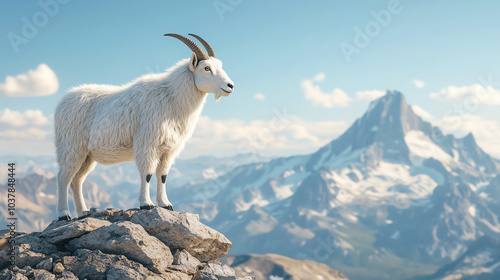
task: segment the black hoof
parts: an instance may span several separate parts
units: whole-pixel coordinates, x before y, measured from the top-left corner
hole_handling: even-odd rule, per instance
[[[155,206],[153,205],[146,205],[144,206],[140,206],[140,209],[151,210],[155,208]]]
[[[69,221],[73,218],[70,217],[72,216],[67,215],[60,217],[59,216],[58,221]]]
[[[166,206],[162,206],[162,208],[172,211],[174,211],[173,207],[171,206],[173,205],[170,205]]]

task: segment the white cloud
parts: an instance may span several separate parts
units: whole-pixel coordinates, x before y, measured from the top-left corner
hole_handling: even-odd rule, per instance
[[[318,74],[311,80],[315,81],[320,82],[324,80],[325,78],[325,74],[322,72]]]
[[[417,80],[416,79],[412,81],[414,85],[418,88],[422,88],[426,85],[425,84],[423,81]]]
[[[416,114],[425,120],[428,121],[434,120],[434,117],[429,113],[420,107],[421,106],[415,105],[411,106],[411,107],[415,114]]]
[[[2,123],[13,127],[17,127],[29,125],[49,125],[50,123],[49,118],[45,117],[40,110],[28,110],[24,112],[14,111],[9,109],[0,110],[0,123]]]
[[[221,156],[232,155],[239,153],[254,153],[285,156],[291,154],[310,153],[314,151],[332,140],[345,131],[347,124],[341,121],[309,122],[301,119],[295,116],[290,116],[284,119],[244,121],[239,119],[219,120],[213,120],[206,116],[202,116],[199,121],[192,138],[188,143],[185,150],[181,155],[183,157],[192,157],[202,155],[217,155]]]
[[[29,128],[21,130],[4,130],[0,131],[0,138],[16,140],[43,140],[52,132],[49,130],[43,130],[39,128],[37,128],[31,127],[33,128]]]
[[[438,92],[432,93],[430,94],[431,98],[438,99],[442,98],[457,101],[464,101],[473,104],[479,104],[500,105],[500,89],[497,89],[491,86],[486,87],[480,84],[474,84],[470,86],[457,87],[452,85],[445,88]]]
[[[352,100],[342,89],[337,88],[333,89],[331,93],[327,93],[323,92],[319,86],[313,84],[313,81],[318,82],[324,80],[325,76],[323,73],[320,73],[310,80],[304,80],[301,84],[304,93],[304,97],[312,102],[314,106],[319,106],[328,108],[339,107],[347,107]]]
[[[34,70],[29,70],[28,73],[22,74],[15,76],[7,76],[4,83],[0,83],[0,96],[15,97],[44,96],[56,93],[59,87],[58,79],[54,71],[50,67],[45,64],[41,64]]]
[[[43,155],[54,154],[52,119],[51,117],[44,116],[40,110],[28,110],[23,112],[15,111],[9,109],[0,110],[0,153],[5,154],[19,153],[33,155]]]
[[[254,99],[261,100],[265,100],[265,95],[261,93],[258,93],[254,95]]]
[[[370,101],[376,99],[385,95],[386,93],[385,91],[375,90],[370,90],[366,91],[358,91],[356,94],[356,98],[359,100],[368,100]]]

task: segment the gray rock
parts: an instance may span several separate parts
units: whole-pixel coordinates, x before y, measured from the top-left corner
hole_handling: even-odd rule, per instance
[[[5,239],[11,236],[10,231],[10,229],[1,229],[0,232],[0,239]],[[14,237],[17,236],[22,235],[27,233],[16,231]]]
[[[28,266],[21,269],[18,272],[22,274],[26,277],[30,279],[48,279],[50,280],[55,279],[55,276],[51,273],[48,271],[44,269],[34,269],[29,266]]]
[[[182,212],[176,212],[157,207],[152,210],[136,212],[132,217],[131,222],[142,225],[149,234],[156,237],[167,245],[170,249],[186,249],[191,255],[204,262],[217,259],[226,255],[231,246],[231,242],[223,235],[213,229],[208,227],[200,222],[198,215]]]
[[[121,265],[117,265],[110,268],[107,272],[107,280],[127,280],[144,279],[148,276],[139,272],[132,269],[132,268]]]
[[[107,220],[113,223],[113,222],[126,221],[130,221],[132,215],[141,210],[138,208],[134,208],[126,210],[123,210],[116,208],[109,207],[111,208],[107,208],[104,210],[100,210],[95,208],[91,208],[87,213],[88,217],[90,217],[103,220]]]
[[[45,239],[40,236],[41,233],[37,232],[34,232],[29,234],[20,236],[16,238],[16,244],[29,244],[30,246],[30,250],[34,252],[41,253],[46,255],[59,254],[61,253],[59,249],[55,245],[48,243]]]
[[[235,279],[237,280],[256,280],[255,276],[244,276],[246,277],[241,277]]]
[[[1,270],[0,273],[0,279],[8,279],[12,273],[8,268]]]
[[[61,221],[57,220],[53,220],[44,230],[43,232],[52,230],[59,227],[66,225],[72,222],[77,220],[72,220],[68,221],[64,220]]]
[[[51,273],[48,271],[40,269],[35,269],[34,272],[34,277],[30,279],[39,280],[54,280],[56,279],[55,275]]]
[[[107,275],[107,280],[134,280],[138,279],[159,280],[191,280],[191,277],[185,274],[177,272],[165,272],[161,274],[153,274],[150,272],[147,274],[135,270],[129,267],[121,265],[115,265],[108,270]]]
[[[44,238],[50,243],[54,244],[63,243],[75,238],[79,237],[94,230],[103,226],[107,226],[111,224],[109,221],[96,219],[89,217],[84,219],[68,222],[58,227],[48,228],[41,233],[40,237]]]
[[[10,280],[28,280],[28,278],[22,274],[18,272],[14,273],[12,273],[10,277]],[[9,279],[8,277],[7,279]]]
[[[65,269],[62,263],[58,262],[53,265],[53,273],[57,274],[61,274]]]
[[[203,269],[200,270],[194,275],[193,280],[236,280],[235,274],[234,270],[230,267],[224,264],[219,261],[209,261]]]
[[[17,244],[14,251],[16,258],[16,266],[20,267],[24,267],[28,266],[33,267],[47,257],[44,254],[31,251],[31,244]],[[10,250],[0,250],[0,257],[1,263],[5,269],[5,264],[9,263],[10,255],[9,256]]]
[[[171,268],[182,272],[187,274],[192,275],[198,270],[198,266],[202,263],[201,262],[190,254],[185,250],[177,250],[174,256],[173,264],[172,264]]]
[[[139,263],[129,260],[124,255],[105,254],[98,250],[93,251],[85,249],[80,249],[75,252],[75,256],[67,256],[63,257],[63,264],[67,271],[71,271],[73,273],[80,279],[88,278],[87,279],[97,280],[106,279],[108,271],[111,267],[120,266],[128,267],[141,274],[154,276],[155,275]]]
[[[19,280],[26,280],[30,279],[26,276],[25,277],[26,271],[24,270],[22,270],[15,266],[12,271],[8,268],[4,269],[1,271],[0,272],[0,279]]]
[[[85,249],[80,249],[75,252],[75,256],[67,256],[63,258],[63,263],[67,271],[72,271],[80,279],[98,280],[109,279],[137,279],[160,280],[191,280],[191,277],[185,274],[178,272],[164,272],[161,274],[156,274],[152,272],[139,263],[129,260],[124,255],[105,254],[98,250],[93,251]],[[126,278],[128,277],[138,277],[136,278]]]
[[[63,271],[61,275],[57,279],[74,280],[79,280],[78,277],[77,277],[71,272],[66,270],[64,271]]]
[[[165,279],[172,280],[192,280],[192,276],[190,276],[184,273],[176,271],[171,271],[164,275]]]
[[[53,259],[52,258],[48,258],[48,259],[43,260],[35,266],[37,267],[35,268],[47,270],[48,271],[52,271],[53,264],[52,263]]]
[[[9,267],[11,265],[10,261],[10,257],[9,252],[10,254],[9,248],[8,250],[9,247],[6,248],[2,248],[0,252],[0,269],[4,269]]]
[[[137,208],[133,208],[135,209],[121,210],[118,212],[114,213],[114,215],[108,218],[110,219],[107,219],[111,222],[122,221],[130,221],[132,216],[140,209]]]
[[[69,242],[66,246],[69,250],[74,250],[83,248],[95,250],[98,249],[106,253],[117,254],[121,254],[146,266],[153,271],[159,273],[166,270],[168,266],[172,264],[173,258],[169,248],[155,237],[149,235],[141,226],[125,221],[104,226],[93,231],[83,236]]]

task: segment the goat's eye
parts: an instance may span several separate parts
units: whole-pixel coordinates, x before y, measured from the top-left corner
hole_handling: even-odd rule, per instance
[[[210,71],[210,66],[209,68],[208,66],[204,68],[206,71]]]

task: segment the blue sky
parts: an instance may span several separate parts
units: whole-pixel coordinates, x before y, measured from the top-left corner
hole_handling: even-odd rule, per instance
[[[498,49],[500,42],[500,1],[265,1],[230,0],[180,1],[41,1],[8,1],[0,4],[0,154],[53,155],[51,117],[58,102],[68,88],[85,83],[123,84],[143,74],[162,71],[179,60],[190,56],[190,50],[176,39],[163,37],[164,33],[197,34],[209,41],[224,64],[224,68],[236,85],[234,93],[218,102],[210,95],[203,111],[199,126],[181,157],[191,157],[204,154],[225,155],[256,150],[262,154],[285,155],[311,152],[337,136],[365,111],[370,100],[388,89],[401,91],[420,114],[447,132],[462,136],[471,130],[485,150],[500,158],[500,147],[496,143],[500,133],[500,53]],[[270,123],[279,115],[286,115],[282,128],[271,130]],[[346,56],[345,46],[356,52]],[[240,148],[243,141],[248,149]]]

